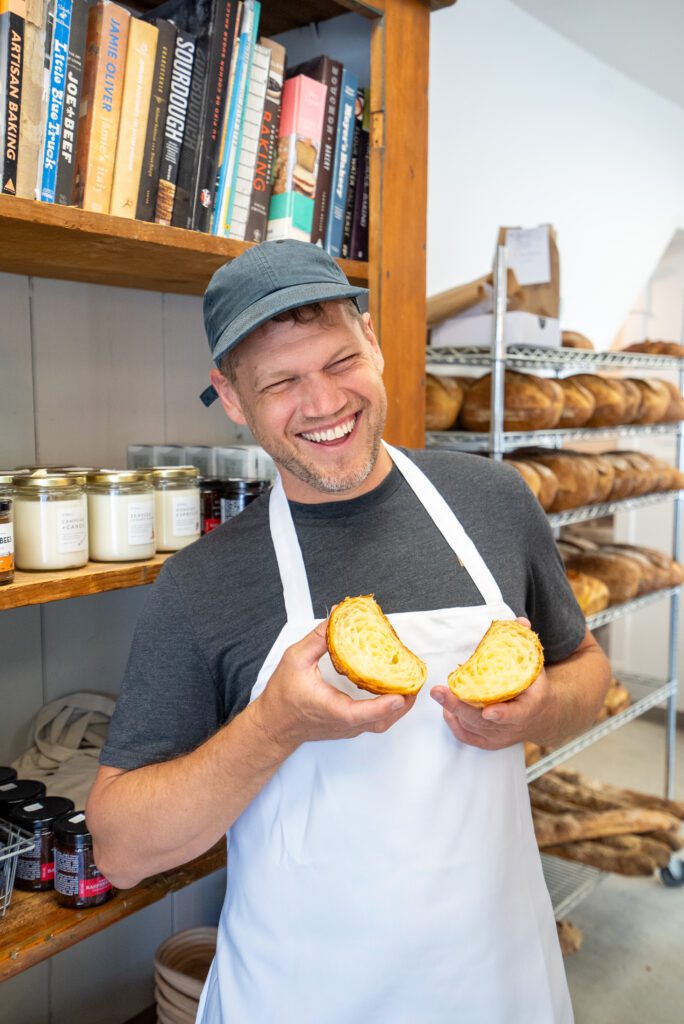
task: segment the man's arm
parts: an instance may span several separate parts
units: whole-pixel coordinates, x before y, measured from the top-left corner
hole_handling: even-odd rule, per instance
[[[313,740],[348,738],[367,731],[385,732],[414,705],[415,699],[396,695],[356,701],[324,682],[317,665],[326,650],[325,623],[320,623],[309,635],[286,651],[261,696],[194,751],[169,761],[128,771],[111,767],[101,767],[88,799],[86,811],[89,828],[93,835],[95,860],[103,874],[118,888],[129,888],[144,878],[184,863],[208,850],[229,828],[282,764],[302,743]]]
[[[444,718],[456,738],[465,743],[488,750],[500,749],[525,740],[553,746],[581,733],[594,723],[610,683],[611,669],[607,658],[588,629],[580,646],[565,660],[546,667],[534,683],[520,695],[510,701],[488,706],[482,710],[474,708],[457,699],[447,686],[432,687],[431,696],[444,707]],[[528,620],[520,619],[524,624],[529,625]]]

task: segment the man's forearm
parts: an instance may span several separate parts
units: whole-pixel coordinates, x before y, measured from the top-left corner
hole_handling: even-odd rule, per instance
[[[574,654],[561,663],[547,666],[546,671],[552,696],[551,713],[539,723],[540,734],[530,737],[540,744],[554,746],[579,734],[593,725],[601,707],[611,680],[611,668],[605,654],[588,633],[588,638]]]
[[[201,854],[215,844],[269,780],[291,751],[280,745],[261,725],[257,700],[192,753],[165,762],[122,773],[108,774],[114,770],[101,769],[88,801],[87,818],[94,840],[95,861],[116,887],[128,888],[146,877],[182,864]]]

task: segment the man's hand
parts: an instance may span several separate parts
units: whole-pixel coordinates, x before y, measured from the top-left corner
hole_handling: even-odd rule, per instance
[[[322,622],[304,638],[286,650],[262,694],[250,705],[254,719],[272,742],[290,752],[306,741],[355,737],[364,732],[383,733],[407,713],[415,702],[415,696],[387,695],[355,700],[324,681],[317,664],[327,650],[325,635],[327,622]]]

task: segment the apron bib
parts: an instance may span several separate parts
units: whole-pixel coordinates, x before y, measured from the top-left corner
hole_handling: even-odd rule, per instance
[[[480,554],[436,488],[405,454],[387,446],[390,456],[480,591],[483,605],[388,615],[401,640],[428,664],[428,678],[410,712],[385,734],[303,744],[283,765],[230,829],[228,887],[218,931],[217,952],[203,991],[197,1020],[203,1024],[572,1024],[573,1019],[553,914],[532,826],[522,744],[492,753],[462,744],[451,733],[429,691],[470,655],[493,619],[514,618]],[[250,700],[260,696],[285,650],[313,629],[315,621],[305,568],[287,500],[278,477],[270,498],[270,527],[283,587],[287,620],[258,675]],[[335,672],[327,654],[319,664],[324,679],[357,700],[372,697]]]

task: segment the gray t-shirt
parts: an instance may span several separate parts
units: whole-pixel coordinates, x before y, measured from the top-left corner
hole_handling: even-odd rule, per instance
[[[263,495],[238,516],[170,558],[152,589],[137,626],[121,692],[100,763],[129,770],[193,750],[247,705],[257,674],[286,620],[282,589],[269,529],[268,495]],[[481,604],[483,598],[395,466],[379,487],[357,499],[309,505],[290,503],[305,564],[316,618],[325,618],[331,607],[348,595],[373,593],[385,614]],[[515,470],[481,457],[452,452],[418,451],[408,453],[442,494],[481,553],[515,615],[526,615],[539,635],[549,664],[564,659],[577,649],[585,634],[585,621],[568,584],[550,527],[540,506]]]

